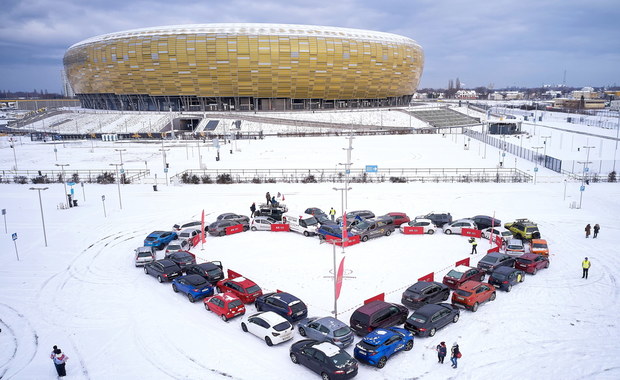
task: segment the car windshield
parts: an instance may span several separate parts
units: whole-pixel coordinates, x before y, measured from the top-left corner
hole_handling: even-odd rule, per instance
[[[310,226],[318,224],[318,222],[314,216],[304,219],[305,224],[308,226]]]
[[[170,244],[167,249],[170,250],[180,250],[181,248],[181,246],[177,244]]]
[[[234,308],[242,305],[242,302],[239,300],[234,300],[229,303],[229,308]]]
[[[378,346],[378,344],[373,344],[369,342],[365,341],[361,341],[358,345],[358,347],[362,348],[362,349],[370,351],[374,351]]]
[[[219,268],[215,268],[207,271],[206,272],[209,277],[216,277],[223,273],[222,272]]]
[[[290,306],[293,313],[295,313],[301,311],[306,310],[306,305],[302,302],[298,302]]]
[[[503,236],[511,236],[513,235],[512,232],[508,231],[504,231],[500,234]]]
[[[335,365],[337,367],[341,367],[345,365],[350,359],[350,355],[344,351],[341,351],[335,355],[331,356],[330,358]]]
[[[261,290],[259,286],[257,285],[253,285],[246,289],[248,294],[249,292],[250,294]]]
[[[333,334],[335,337],[339,337],[347,335],[351,332],[350,328],[348,326],[344,326],[334,331]]]
[[[506,279],[506,275],[502,273],[500,273],[496,272],[492,274],[492,277],[497,280],[502,281]]]
[[[181,233],[179,236],[182,238],[188,238],[190,237],[190,233]]]
[[[533,262],[532,260],[519,258],[518,260],[517,258],[517,262],[521,264],[528,265],[532,263]]]
[[[464,274],[455,270],[450,270],[452,271],[448,272],[447,276],[450,277],[458,279],[460,279],[463,275]]]
[[[365,221],[358,224],[354,227],[355,229],[364,230],[369,228],[371,224],[371,223]]]
[[[416,322],[419,323],[425,323],[427,319],[427,317],[419,314],[414,313],[407,319],[410,321]]]
[[[287,329],[291,328],[291,324],[287,321],[285,321],[280,323],[279,323],[274,326],[273,327],[274,330],[279,331],[283,331]]]
[[[188,281],[194,286],[200,286],[206,284],[207,282],[205,279],[199,276],[197,277],[192,277],[191,281]]]
[[[508,249],[513,250],[522,250],[523,248],[523,246],[519,245],[513,245],[511,244],[507,246]]]
[[[157,239],[157,237],[148,237],[144,240],[149,241],[153,241]]]
[[[459,295],[464,297],[468,297],[472,294],[471,292],[459,289],[458,289],[454,291],[456,292],[455,293]]]
[[[152,255],[151,253],[147,252],[139,252],[138,255],[138,257],[151,257]]]
[[[487,256],[482,259],[479,261],[486,263],[493,264],[498,261],[498,259],[497,257]]]
[[[174,256],[177,260],[192,260],[193,258],[190,254],[184,253],[179,253]]]
[[[532,248],[538,248],[545,249],[547,248],[547,244],[541,243],[533,243],[532,246]]]

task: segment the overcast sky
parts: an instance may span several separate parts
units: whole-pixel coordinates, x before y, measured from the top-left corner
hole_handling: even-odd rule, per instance
[[[60,93],[62,57],[69,46],[84,39],[97,35],[137,28],[166,25],[229,22],[251,22],[305,24],[358,28],[399,34],[416,40],[425,50],[425,65],[420,87],[447,87],[449,79],[459,78],[464,87],[492,86],[496,88],[511,86],[535,87],[545,84],[562,84],[566,73],[566,86],[595,86],[620,85],[620,2],[616,0],[495,0],[491,1],[461,0],[229,0],[176,1],[161,0],[1,0],[0,5],[0,90],[46,90]]]

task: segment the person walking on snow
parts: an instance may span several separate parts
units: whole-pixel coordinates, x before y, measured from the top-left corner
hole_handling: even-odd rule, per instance
[[[57,346],[53,346],[53,350],[50,356],[50,357],[53,361],[57,372],[58,377],[62,377],[66,376],[66,371],[65,366],[66,362],[68,359],[68,357],[62,353],[62,352]]]
[[[452,347],[451,350],[451,356],[452,368],[457,368],[457,359],[461,357],[461,354],[457,342],[454,342]]]
[[[254,201],[250,207],[251,213],[251,217],[254,217],[254,215],[256,211],[256,206]]]
[[[336,212],[334,208],[332,206],[330,210],[329,209],[329,213],[331,220],[332,221],[336,220],[335,219],[335,216]]]
[[[269,206],[271,202],[271,197],[269,192],[267,192],[265,196],[266,197],[267,205]]]
[[[590,260],[589,262],[588,257],[585,257],[584,262],[583,260],[582,264],[583,273],[582,278],[588,279],[588,272],[591,265]]]
[[[585,228],[586,237],[587,239],[590,235],[591,231],[591,226],[592,225],[588,224],[587,225]]]
[[[447,354],[447,348],[445,342],[441,342],[438,346],[437,344],[436,350],[438,353],[438,363],[444,364],[444,359]]]
[[[594,235],[593,233],[593,238],[596,238],[600,229],[600,228],[599,224],[595,224],[594,229],[593,227]]]
[[[469,243],[471,244],[472,248],[471,254],[477,253],[477,243],[476,239],[472,237],[472,238],[469,239]]]

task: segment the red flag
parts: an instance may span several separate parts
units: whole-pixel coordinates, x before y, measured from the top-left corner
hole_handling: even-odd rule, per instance
[[[347,230],[346,225],[347,225],[346,220],[346,211],[343,215],[343,219],[342,234],[342,238],[343,242],[347,240],[348,238]]]
[[[284,194],[282,194],[282,201],[286,200],[285,199]]]
[[[205,224],[204,209],[202,210],[201,227],[201,242],[204,244],[206,241],[205,228]]]
[[[339,266],[336,278],[336,287],[335,292],[336,292],[335,296],[337,300],[339,297],[342,285],[344,268],[344,261],[345,257],[343,257]]]

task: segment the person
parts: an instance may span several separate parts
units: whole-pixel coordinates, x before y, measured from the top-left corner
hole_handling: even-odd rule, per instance
[[[586,256],[584,260],[582,263],[583,272],[582,277],[583,278],[587,279],[588,277],[588,273],[589,269],[591,266],[591,264],[587,257]]]
[[[457,342],[454,342],[452,347],[451,350],[451,358],[452,366],[453,368],[457,368],[457,360],[461,355]]]
[[[469,239],[470,245],[471,243],[472,249],[471,254],[477,253],[477,243],[476,239],[472,237],[472,238]]]
[[[335,216],[336,212],[334,208],[332,206],[330,210],[329,209],[329,214],[331,218],[331,221],[334,221],[335,220]]]
[[[585,228],[586,238],[588,238],[590,234],[591,230],[591,226],[592,225],[588,224],[587,225]]]
[[[595,226],[593,228],[593,233],[594,231],[593,238],[596,238],[600,229],[600,228],[599,224],[595,224]]]
[[[254,215],[256,211],[256,206],[254,201],[250,207],[251,213],[251,217],[254,217]]]
[[[272,206],[274,206],[274,207],[278,205],[278,202],[277,202],[275,197],[276,196],[272,197],[271,202]]]
[[[444,359],[447,353],[447,348],[445,342],[442,341],[439,345],[437,345],[436,349],[438,353],[438,363],[444,364]]]
[[[55,345],[51,354],[50,357],[53,361],[57,372],[58,377],[62,377],[66,376],[66,371],[65,366],[67,359],[68,361],[68,356],[64,355],[61,350]]]
[[[271,202],[271,197],[269,192],[266,192],[266,196],[265,194],[266,198],[267,204],[268,206]]]

